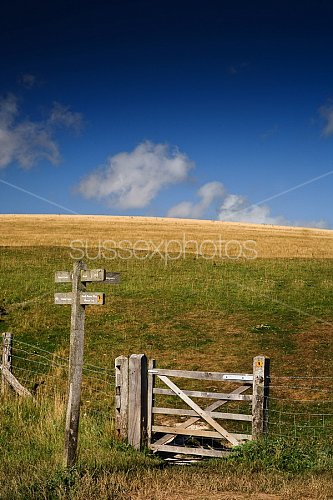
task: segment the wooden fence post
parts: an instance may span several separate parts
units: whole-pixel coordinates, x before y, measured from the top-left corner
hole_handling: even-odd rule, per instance
[[[252,439],[255,440],[262,438],[267,433],[268,427],[268,411],[269,389],[269,375],[270,359],[264,356],[256,356],[253,361],[253,390],[252,413],[253,420],[252,423]]]
[[[81,260],[74,263],[72,282],[72,302],[71,321],[70,344],[69,373],[69,390],[66,420],[65,436],[64,457],[64,466],[71,467],[75,464],[78,438],[82,376],[83,358],[84,334],[85,306],[80,304],[80,293],[86,290],[85,282],[81,282],[81,271],[86,269],[85,264]]]
[[[154,424],[154,417],[153,413],[154,401],[154,395],[153,391],[155,384],[155,375],[152,373],[148,373],[148,383],[147,406],[147,446],[149,447],[151,443],[152,437],[152,427]],[[148,362],[148,370],[154,370],[156,365],[155,359],[150,359]]]
[[[127,439],[128,431],[128,398],[129,394],[128,379],[128,372],[129,364],[128,357],[124,356],[118,356],[115,361],[115,388],[116,392],[115,399],[115,425],[117,436],[122,439]]]
[[[129,359],[129,388],[128,411],[128,443],[138,450],[142,449],[147,443],[147,391],[148,387],[147,376],[147,357],[143,354],[132,354]]]
[[[12,372],[12,350],[13,338],[12,333],[6,332],[2,334],[3,338],[3,342],[2,361],[2,367],[6,369],[10,372]],[[8,382],[2,373],[1,380],[1,394],[4,395],[8,392]]]

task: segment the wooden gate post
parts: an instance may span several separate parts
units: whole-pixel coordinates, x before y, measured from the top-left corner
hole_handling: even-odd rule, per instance
[[[147,403],[148,381],[147,377],[148,373],[147,366],[147,357],[143,354],[132,354],[129,359],[129,388],[128,411],[128,443],[139,450],[145,447],[147,443]]]
[[[154,396],[155,376],[152,372],[156,366],[156,362],[153,358],[148,361],[148,381],[147,404],[147,444],[148,448],[151,444],[152,436],[152,428],[154,424],[154,420],[153,409],[155,400]]]
[[[128,378],[129,361],[127,356],[118,356],[115,361],[115,392],[116,390],[115,399],[115,423],[116,433],[119,438],[123,439],[127,439],[128,431],[128,397],[129,395]]]
[[[6,332],[2,334],[3,338],[3,342],[2,361],[2,367],[6,369],[10,372],[12,372],[12,350],[13,338],[12,333]],[[4,395],[7,393],[8,387],[8,383],[4,375],[2,373],[1,380],[1,394]]]
[[[252,421],[252,439],[255,440],[262,438],[267,433],[268,427],[268,411],[269,389],[269,375],[270,359],[264,356],[256,356],[253,361],[253,390],[252,413],[253,420]]]

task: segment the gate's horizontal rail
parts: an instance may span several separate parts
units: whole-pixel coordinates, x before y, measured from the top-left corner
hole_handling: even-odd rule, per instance
[[[199,456],[220,457],[231,455],[229,451],[223,451],[210,449],[198,448],[192,448],[179,446],[165,445],[157,445],[151,444],[150,448],[155,451],[161,451],[170,453],[175,454],[173,453],[187,454]]]
[[[154,451],[163,451],[169,453],[180,453],[183,455],[194,455],[204,457],[225,457],[230,455],[230,451],[210,450],[203,448],[188,448],[181,446],[171,446],[166,444],[162,445],[154,446],[152,443],[151,448]]]
[[[244,382],[253,383],[253,375],[251,374],[229,373],[211,372],[189,371],[183,370],[161,369],[155,368],[147,371],[153,375],[155,375],[174,376],[172,377],[187,378],[201,380],[239,382]]]
[[[201,437],[207,438],[226,439],[221,434],[216,431],[211,431],[203,429],[186,429],[175,426],[171,427],[172,426],[155,425],[151,428],[153,432],[167,433],[171,433],[177,435],[183,435]],[[252,439],[252,436],[247,434],[233,433],[229,433],[238,440],[248,440]]]
[[[227,393],[217,393],[213,392],[197,391],[183,390],[183,393],[189,396],[200,398],[212,399],[216,399],[226,401],[252,401],[252,395],[246,395]],[[154,394],[175,396],[175,393],[171,389],[155,388],[153,390]]]
[[[214,412],[206,411],[206,414],[214,418],[228,420],[247,421],[252,422],[252,415],[240,414],[230,413]],[[195,417],[199,416],[197,412],[193,410],[181,409],[167,408],[153,407],[151,411],[155,414],[180,415],[183,416],[195,416]]]

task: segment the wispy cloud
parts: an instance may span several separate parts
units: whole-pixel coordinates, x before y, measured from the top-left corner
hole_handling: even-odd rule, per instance
[[[278,130],[278,126],[276,125],[274,125],[274,126],[269,129],[268,129],[265,131],[260,135],[260,139],[263,141],[265,141],[273,137],[277,134]]]
[[[39,81],[36,75],[32,73],[23,73],[19,78],[18,80],[21,85],[27,89],[30,89],[37,85],[39,82]]]
[[[304,182],[293,188],[291,188],[260,202],[256,204],[251,203],[247,197],[239,194],[228,193],[221,182],[214,181],[204,185],[198,190],[197,194],[200,199],[197,203],[184,201],[170,208],[167,214],[168,217],[189,218],[201,218],[207,216],[208,211],[215,211],[217,220],[229,222],[240,222],[262,224],[294,226],[325,228],[329,226],[325,220],[314,220],[310,221],[298,220],[291,221],[281,215],[273,215],[271,209],[266,202],[276,198],[306,185],[311,181]],[[324,177],[329,174],[325,174],[312,179],[312,182]]]
[[[203,185],[197,192],[199,199],[198,203],[184,201],[170,208],[167,214],[168,217],[187,218],[200,218],[206,216],[209,210],[213,210],[217,215],[217,220],[267,224],[284,225],[289,223],[283,216],[272,217],[270,208],[266,205],[253,205],[246,197],[241,195],[228,193],[222,183],[214,181]]]
[[[322,118],[324,121],[324,126],[322,130],[322,132],[323,136],[327,137],[333,134],[333,103],[327,103],[319,108],[319,113]]]
[[[138,145],[133,151],[120,153],[108,158],[105,164],[93,171],[84,178],[77,187],[77,191],[87,198],[101,200],[108,205],[123,209],[138,208],[144,208],[153,200],[160,190],[170,185],[179,183],[187,179],[189,171],[194,166],[187,156],[176,148],[171,148],[165,144],[157,144],[147,141]]]
[[[54,136],[56,126],[64,126],[77,130],[82,123],[82,114],[71,112],[68,107],[63,106],[57,103],[53,107],[49,117],[45,120],[37,121],[33,121],[27,118],[22,118],[18,103],[17,97],[13,94],[9,94],[0,100],[0,168],[5,168],[16,161],[22,168],[29,168],[41,160],[46,160],[56,165],[61,159],[60,151]]]
[[[236,194],[228,194],[223,201],[223,202],[219,209],[218,218],[220,220],[227,221],[256,223],[263,224],[288,225],[288,221],[282,216],[273,217],[271,214],[271,210],[269,206],[265,205],[254,205],[250,203],[248,199],[244,196]]]
[[[225,192],[223,184],[217,181],[213,181],[205,184],[197,191],[197,196],[199,197],[199,201],[197,203],[185,201],[178,204],[170,208],[167,214],[167,217],[187,218],[198,218],[202,217],[215,201],[221,200]]]
[[[271,209],[265,202],[269,200],[263,200],[254,205],[244,196],[236,194],[228,194],[223,201],[218,213],[218,219],[222,221],[255,223],[260,224],[282,225],[289,226],[314,227],[324,229],[329,227],[327,221],[323,220],[289,220],[283,216],[279,215],[275,216],[271,213]],[[283,195],[296,189],[296,187],[284,191],[268,199],[273,199]],[[307,185],[309,181],[297,185],[300,187]],[[324,176],[320,176],[314,179],[313,181],[323,177]]]
[[[81,131],[84,125],[84,119],[82,113],[72,111],[70,107],[54,101],[51,111],[50,115],[48,119],[48,123],[53,126],[62,126],[73,130],[77,133]]]
[[[233,76],[237,75],[242,72],[246,70],[250,65],[250,63],[248,62],[240,62],[242,63],[234,64],[228,67],[227,72],[229,75]]]

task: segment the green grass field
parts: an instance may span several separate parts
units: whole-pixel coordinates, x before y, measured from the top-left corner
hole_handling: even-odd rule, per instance
[[[191,255],[166,263],[158,257],[145,259],[86,260],[90,268],[102,267],[122,274],[121,284],[112,286],[89,284],[89,290],[106,291],[106,306],[91,306],[86,309],[85,361],[86,367],[82,400],[79,461],[75,470],[68,472],[61,469],[66,379],[66,360],[69,348],[70,307],[53,305],[53,292],[68,291],[70,285],[54,283],[54,272],[73,268],[67,247],[2,247],[0,257],[0,300],[4,300],[0,324],[0,331],[12,331],[21,350],[14,350],[14,371],[30,390],[36,382],[43,382],[37,392],[37,401],[24,401],[9,393],[0,404],[1,498],[180,498],[247,498],[246,494],[276,494],[278,498],[328,498],[333,494],[332,467],[333,405],[332,401],[333,301],[333,265],[330,259],[297,259],[209,260]],[[261,354],[271,357],[272,386],[281,386],[272,389],[271,415],[272,423],[270,440],[260,448],[250,443],[231,460],[210,461],[184,469],[168,467],[156,457],[132,451],[113,437],[113,394],[112,375],[115,356],[142,352],[155,359],[160,367],[199,370],[252,372],[252,357]],[[284,380],[280,377],[309,377]],[[36,346],[35,354],[27,344]]]

